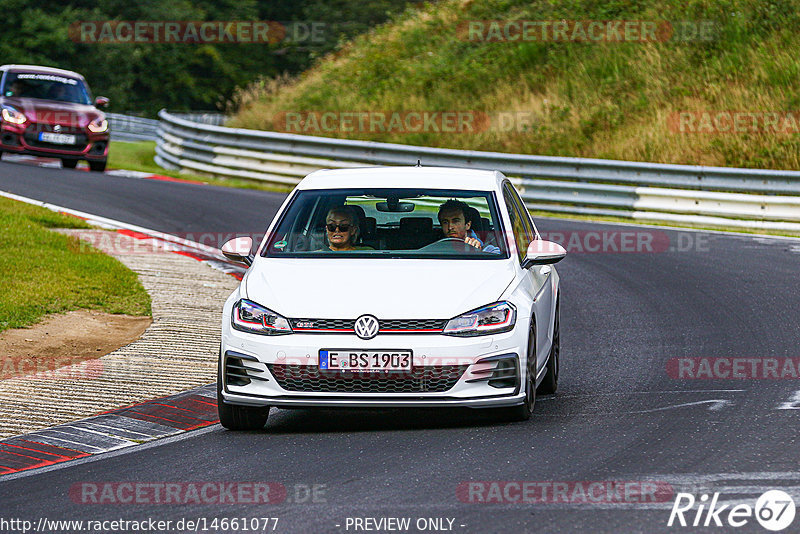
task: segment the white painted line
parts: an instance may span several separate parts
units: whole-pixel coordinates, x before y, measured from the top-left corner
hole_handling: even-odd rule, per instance
[[[135,444],[136,442],[128,438],[122,437],[118,435],[111,434],[82,426],[76,426],[73,424],[66,424],[57,426],[47,430],[55,430],[64,428],[68,428],[79,432],[83,432],[94,435],[100,436],[109,440],[118,440],[119,444],[110,448],[103,448],[103,450],[113,450],[131,444]]]
[[[104,452],[104,449],[91,445],[61,438],[50,435],[47,433],[53,431],[53,429],[47,429],[42,431],[38,431],[28,435],[17,436],[35,443],[41,443],[47,445],[55,445],[69,449],[94,454]],[[84,448],[90,448],[98,452],[85,451]],[[39,440],[48,440],[46,441],[36,441]]]
[[[800,389],[793,394],[792,399],[779,405],[777,409],[782,410],[800,410]]]
[[[643,410],[624,411],[616,412],[581,412],[577,413],[571,412],[547,414],[540,414],[534,413],[532,417],[565,417],[584,416],[588,417],[597,416],[623,416],[637,414],[646,414],[706,404],[712,404],[706,409],[710,411],[718,411],[727,406],[734,405],[731,401],[719,399],[707,400],[683,403]]]
[[[718,411],[726,406],[733,404],[731,401],[718,399],[707,400],[683,403],[668,406],[645,410],[625,412],[626,413],[649,413],[674,409],[685,407],[707,404],[712,404],[707,409],[711,411]]]
[[[104,172],[106,174],[121,177],[140,179],[143,179],[148,177],[153,176],[153,173],[120,169],[115,169]]]
[[[722,473],[700,474],[696,473],[678,474],[656,475],[645,475],[651,479],[679,483],[695,483],[700,481],[704,482],[724,480],[800,480],[800,471],[779,471],[777,472],[753,472],[731,473]]]
[[[537,402],[540,400],[551,400],[569,398],[597,397],[612,396],[645,395],[673,395],[687,393],[732,393],[748,391],[744,389],[699,389],[697,390],[677,390],[655,391],[621,392],[594,393],[586,394],[558,395],[552,395],[539,399],[537,396]]]
[[[96,423],[90,420],[83,420],[75,422],[84,425],[77,428],[84,428],[87,430],[91,430],[91,428],[97,428],[96,432],[113,437],[130,440],[130,438],[124,438],[118,434],[119,432],[141,436],[141,439],[149,439],[155,436],[142,433],[137,431],[125,429],[108,425],[104,425]],[[71,427],[75,428],[73,423]]]

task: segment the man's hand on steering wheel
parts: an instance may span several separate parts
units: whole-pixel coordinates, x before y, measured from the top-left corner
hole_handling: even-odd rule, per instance
[[[474,247],[478,249],[482,249],[481,244],[479,240],[475,238],[469,237],[465,237],[464,241],[465,243]]]

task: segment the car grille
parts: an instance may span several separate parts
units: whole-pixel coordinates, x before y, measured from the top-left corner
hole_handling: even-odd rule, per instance
[[[354,326],[355,320],[329,319],[291,319],[290,321],[293,329],[302,330],[328,330],[347,330],[351,332],[354,330]]]
[[[380,326],[380,330],[433,330],[442,331],[444,328],[447,322],[446,320],[426,319],[420,319],[418,320],[391,320],[379,321]]]
[[[280,386],[287,391],[322,393],[342,392],[351,393],[418,393],[445,392],[452,388],[466,371],[468,365],[445,365],[420,367],[411,371],[394,371],[375,373],[361,372],[321,371],[314,366],[286,365],[268,364],[268,368]]]
[[[24,133],[25,142],[30,146],[38,148],[72,151],[83,151],[86,147],[88,143],[88,137],[85,131],[80,128],[67,126],[63,126],[59,133],[76,135],[76,144],[68,145],[51,143],[39,141],[38,136],[40,132],[53,132],[53,125],[49,124],[35,123],[31,123],[26,129]]]
[[[379,334],[388,332],[395,333],[440,333],[445,327],[447,320],[433,319],[389,319],[387,320],[379,320]],[[355,320],[343,319],[289,319],[293,330],[311,333],[353,333]]]

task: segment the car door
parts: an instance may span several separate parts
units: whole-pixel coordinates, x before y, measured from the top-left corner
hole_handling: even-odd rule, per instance
[[[545,365],[552,342],[553,298],[552,267],[548,265],[533,265],[527,271],[525,283],[529,286],[533,301],[533,310],[536,320],[536,349],[537,369],[541,369]],[[518,251],[520,255],[520,261],[524,260],[528,245],[538,237],[526,207],[510,182],[505,182],[504,187],[504,197],[509,210]]]

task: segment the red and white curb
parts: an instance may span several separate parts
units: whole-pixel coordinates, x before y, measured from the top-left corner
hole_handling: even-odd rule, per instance
[[[0,441],[0,477],[34,469],[42,468],[85,457],[135,446],[158,439],[209,426],[218,422],[216,395],[216,386],[212,384],[170,396],[108,411],[89,418],[10,438]]]

